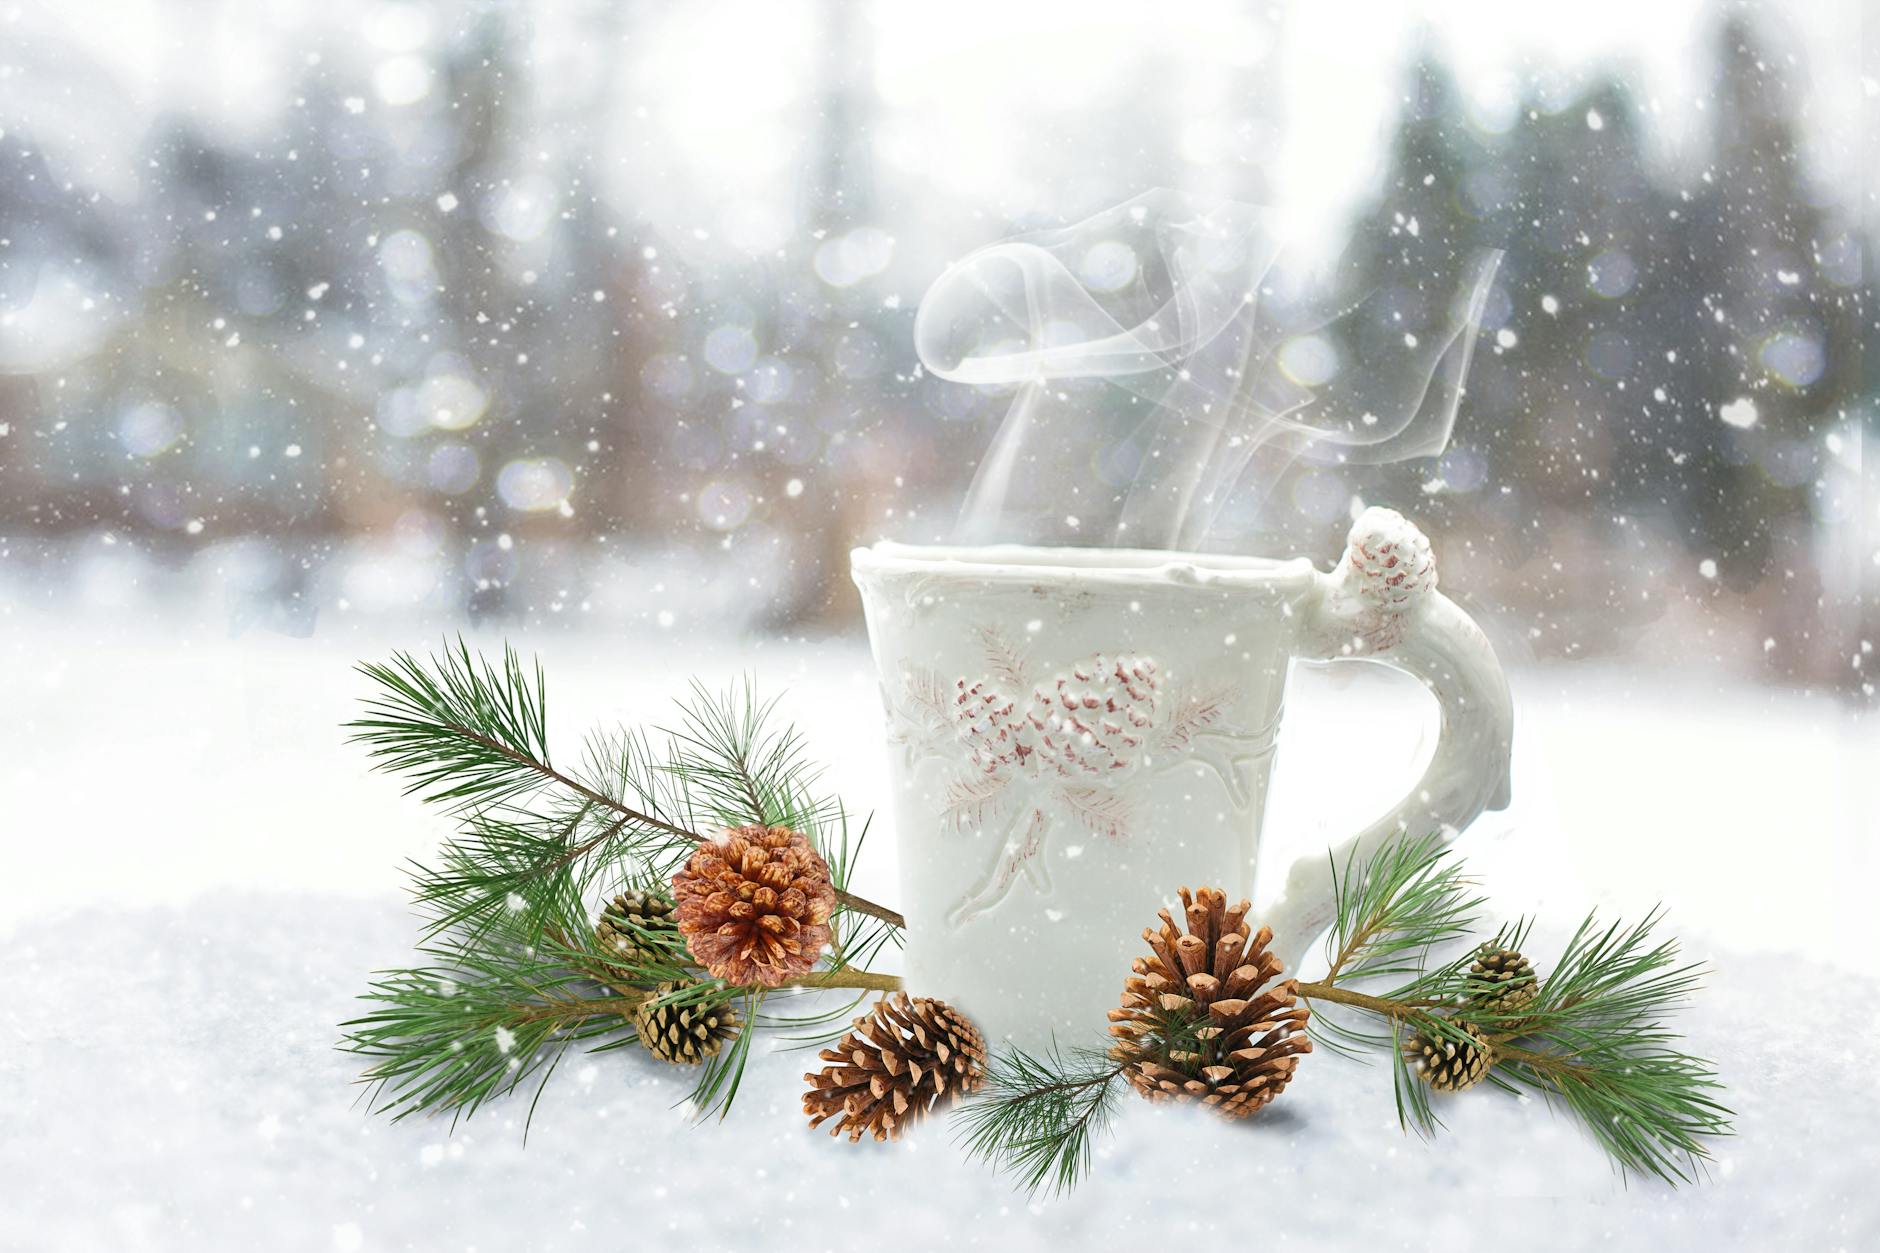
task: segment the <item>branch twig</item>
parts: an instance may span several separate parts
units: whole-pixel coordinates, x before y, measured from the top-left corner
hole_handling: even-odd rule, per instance
[[[1390,1018],[1405,1019],[1445,1006],[1447,1002],[1432,1000],[1401,1001],[1360,993],[1337,987],[1327,982],[1304,983],[1295,981],[1294,989],[1297,996],[1361,1008]]]
[[[838,888],[835,899],[844,907],[875,918],[901,929],[906,929],[907,924],[903,915],[893,910]]]
[[[820,971],[790,978],[780,985],[780,989],[842,989],[883,992],[899,991],[904,985],[900,976],[874,971],[846,969],[833,971]],[[571,1018],[589,1017],[607,1013],[631,1014],[640,1004],[653,995],[651,991],[622,986],[610,981],[605,985],[619,995],[614,997],[590,999],[577,1003],[591,1008],[591,1013],[570,1013]]]
[[[569,849],[556,865],[568,864],[617,836],[626,823],[635,823],[702,844],[710,837],[647,814],[586,786],[557,770],[550,764],[518,751],[460,724],[443,722],[438,724],[452,733],[472,741],[567,788],[592,803],[600,805],[618,814],[620,819],[598,834]],[[895,910],[839,889],[835,895],[843,907],[871,916],[898,928],[906,929],[906,918]]]

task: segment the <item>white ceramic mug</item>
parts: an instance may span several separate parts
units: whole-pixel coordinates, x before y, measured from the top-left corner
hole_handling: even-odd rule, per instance
[[[1442,705],[1441,740],[1421,781],[1391,812],[1331,852],[1338,861],[1406,832],[1458,832],[1484,810],[1506,806],[1512,718],[1506,683],[1488,641],[1471,619],[1439,592],[1427,539],[1396,512],[1371,508],[1354,524],[1340,564],[1328,575],[1304,561],[1106,549],[881,545],[851,554],[888,715],[909,989],[954,1003],[991,1035],[1030,1048],[1101,1032],[1139,948],[1139,931],[1179,886],[1213,885],[1250,897],[1285,682],[1292,659],[1362,658],[1392,665],[1424,681]],[[1331,918],[1329,859],[1321,854],[1299,861],[1276,902],[1260,912],[1289,971]]]

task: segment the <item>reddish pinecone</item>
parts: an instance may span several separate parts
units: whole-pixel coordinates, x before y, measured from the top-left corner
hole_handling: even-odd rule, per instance
[[[870,1133],[877,1141],[898,1138],[905,1125],[924,1116],[949,1093],[971,1092],[981,1081],[986,1053],[983,1037],[969,1019],[941,1001],[896,993],[853,1021],[852,1030],[836,1048],[823,1050],[819,1056],[830,1064],[821,1071],[804,1075],[811,1088],[803,1094],[803,1107],[812,1128],[833,1117],[832,1135],[847,1131],[851,1143]]]
[[[782,826],[748,826],[725,830],[701,845],[671,882],[677,925],[695,959],[712,975],[732,985],[777,987],[793,976],[809,972],[832,936],[828,921],[837,899],[827,864],[804,836]]]
[[[1188,934],[1179,930],[1167,909],[1161,911],[1162,927],[1143,931],[1152,955],[1135,960],[1119,1009],[1110,1012],[1113,1058],[1125,1064],[1124,1076],[1143,1095],[1153,1100],[1195,1100],[1237,1120],[1251,1115],[1282,1092],[1311,1043],[1304,1030],[1310,1010],[1297,1004],[1291,979],[1261,991],[1281,970],[1280,960],[1266,949],[1273,935],[1268,927],[1252,935],[1245,919],[1250,904],[1244,900],[1230,910],[1222,891],[1207,887],[1193,894],[1180,888]]]

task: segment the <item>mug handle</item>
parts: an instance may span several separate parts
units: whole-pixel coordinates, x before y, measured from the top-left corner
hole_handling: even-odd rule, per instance
[[[1299,960],[1330,923],[1334,912],[1333,864],[1342,868],[1350,857],[1367,858],[1400,835],[1440,833],[1448,842],[1485,810],[1502,810],[1508,803],[1513,712],[1505,677],[1489,642],[1475,622],[1436,589],[1437,573],[1427,538],[1394,509],[1366,509],[1351,528],[1343,556],[1331,574],[1315,573],[1315,587],[1306,601],[1295,655],[1308,660],[1359,659],[1385,663],[1417,678],[1437,697],[1441,712],[1439,741],[1430,764],[1407,796],[1381,818],[1324,855],[1306,856],[1293,865],[1281,894],[1263,916],[1275,935],[1274,949],[1289,970],[1299,970]]]

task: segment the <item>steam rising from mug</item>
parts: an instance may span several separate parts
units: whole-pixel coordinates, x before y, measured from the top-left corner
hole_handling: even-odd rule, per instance
[[[1228,501],[1243,491],[1265,492],[1293,457],[1373,464],[1440,453],[1449,439],[1482,311],[1501,253],[1443,237],[1432,225],[1403,220],[1364,257],[1346,259],[1345,271],[1361,270],[1364,287],[1353,296],[1337,276],[1296,272],[1270,209],[1154,190],[1069,228],[1019,236],[974,252],[942,273],[920,303],[914,331],[919,358],[932,374],[961,383],[1018,390],[974,478],[954,537],[960,542],[1073,543],[1180,549],[1204,548]]]

